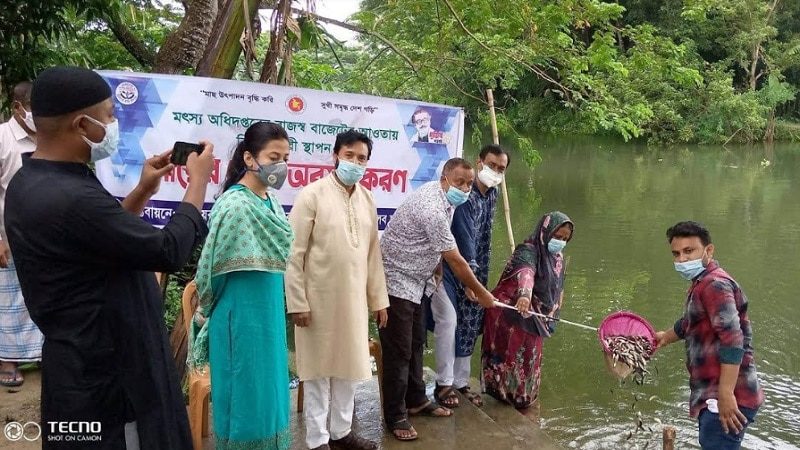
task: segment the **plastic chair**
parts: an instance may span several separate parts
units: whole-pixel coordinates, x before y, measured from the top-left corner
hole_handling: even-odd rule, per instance
[[[210,371],[206,365],[202,371],[189,369],[188,374],[189,420],[193,445],[194,450],[203,450],[203,438],[209,436],[209,406],[211,386]],[[183,318],[187,333],[189,335],[193,317],[198,304],[195,281],[191,281],[185,287],[182,298],[182,306]]]
[[[382,379],[383,373],[382,350],[381,346],[379,342],[369,338],[369,352],[371,356],[375,358],[376,362],[380,400],[382,406]],[[304,390],[303,385],[303,381],[300,381],[298,386],[297,405],[297,412],[299,413],[303,412]]]

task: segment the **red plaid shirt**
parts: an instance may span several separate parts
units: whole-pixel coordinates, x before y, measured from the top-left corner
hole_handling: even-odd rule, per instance
[[[689,289],[683,317],[674,324],[674,331],[685,342],[690,383],[690,416],[697,417],[706,404],[706,399],[718,399],[719,381],[721,370],[720,364],[740,364],[740,369],[734,392],[738,406],[755,409],[763,403],[764,394],[759,382],[754,361],[752,342],[752,329],[747,313],[748,301],[736,281],[720,267],[716,261],[712,261],[701,275],[694,279]]]

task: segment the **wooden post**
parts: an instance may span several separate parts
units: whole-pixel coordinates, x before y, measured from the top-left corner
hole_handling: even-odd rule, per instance
[[[662,438],[663,442],[663,450],[674,450],[675,446],[676,434],[676,429],[672,426],[665,426],[663,429],[663,434]]]
[[[382,348],[381,343],[370,338],[369,341],[369,345],[370,355],[374,357],[376,362],[377,375],[379,391],[379,396],[381,407],[383,407],[383,394],[382,390],[383,376],[383,371]]]
[[[302,380],[301,380],[298,385],[297,396],[297,408],[296,408],[298,413],[302,413],[304,410],[304,384]]]
[[[513,253],[515,246],[510,214],[510,208],[505,176],[500,186],[502,194],[504,214],[507,227],[507,231],[510,244],[510,251]],[[486,92],[488,102],[493,143],[499,146],[499,136],[494,105],[493,90],[488,88]]]

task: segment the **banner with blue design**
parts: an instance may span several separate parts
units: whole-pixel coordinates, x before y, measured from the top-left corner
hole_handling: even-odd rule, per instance
[[[289,177],[277,195],[288,212],[295,196],[304,187],[333,171],[333,146],[337,133],[353,127],[373,139],[373,153],[361,184],[371,190],[378,206],[379,226],[382,230],[394,211],[407,195],[426,182],[438,179],[443,163],[449,158],[463,155],[464,114],[461,108],[411,101],[220,79],[113,71],[98,71],[111,86],[120,132],[119,150],[109,158],[96,164],[97,175],[109,192],[122,199],[138,182],[144,160],[171,148],[175,141],[196,142],[204,138],[214,143],[216,164],[203,213],[206,217],[222,184],[230,155],[250,125],[260,121],[274,122],[284,126],[290,138]],[[188,177],[184,166],[178,166],[163,179],[160,189],[144,211],[144,218],[155,225],[165,225],[184,195]]]

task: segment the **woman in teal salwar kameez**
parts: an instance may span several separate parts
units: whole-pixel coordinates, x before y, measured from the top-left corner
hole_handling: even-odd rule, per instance
[[[213,423],[217,449],[282,450],[290,448],[288,369],[283,276],[293,237],[289,223],[277,198],[268,190],[280,188],[286,178],[289,143],[285,130],[276,124],[261,122],[251,126],[237,146],[229,164],[224,189],[211,211],[210,232],[198,264],[197,281],[200,304],[193,326],[190,366],[201,367],[208,361],[211,372]]]

